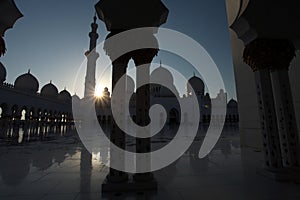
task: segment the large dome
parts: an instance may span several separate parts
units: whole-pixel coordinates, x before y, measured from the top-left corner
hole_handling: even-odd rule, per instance
[[[70,93],[65,89],[58,94],[58,99],[64,101],[70,101],[72,98]]]
[[[37,92],[39,88],[39,83],[37,79],[30,73],[30,69],[28,72],[28,73],[21,75],[15,80],[14,85],[15,88],[21,90],[34,93],[38,93]]]
[[[56,98],[58,95],[58,90],[56,86],[52,84],[51,80],[50,83],[46,84],[41,90],[41,95],[47,97]]]
[[[151,81],[156,82],[162,82],[166,84],[168,86],[172,88],[172,90],[167,89],[167,88],[159,84],[156,84],[152,85],[151,90],[151,95],[155,97],[172,97],[175,95],[179,95],[174,84],[174,80],[173,76],[170,71],[169,71],[161,65],[151,73]],[[175,93],[174,95],[172,91],[176,92]]]
[[[161,66],[160,66],[151,73],[151,80],[154,81],[162,81],[162,80],[167,82],[168,83],[172,83],[174,82],[172,74],[165,68]]]
[[[204,96],[204,92],[205,86],[204,82],[198,77],[197,78],[194,74],[194,76],[188,80],[187,88],[187,92],[188,96],[194,95],[193,94],[192,89],[193,89],[197,96]]]
[[[7,73],[5,68],[3,64],[0,62],[0,83],[3,83],[6,79],[6,77]]]

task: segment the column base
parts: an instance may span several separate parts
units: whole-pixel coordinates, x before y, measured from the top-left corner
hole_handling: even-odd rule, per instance
[[[263,167],[261,168],[257,168],[257,170],[256,170],[258,174],[274,180],[276,181],[291,182],[300,183],[300,169],[288,168],[273,170],[271,170]]]

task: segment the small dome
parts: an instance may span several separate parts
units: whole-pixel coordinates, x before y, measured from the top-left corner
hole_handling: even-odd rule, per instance
[[[47,97],[56,98],[58,95],[58,90],[56,86],[52,84],[51,80],[50,83],[46,84],[41,90],[41,95]]]
[[[68,101],[72,99],[71,94],[65,89],[58,94],[58,99],[64,101]]]
[[[77,96],[76,94],[72,96],[72,101],[79,102],[80,100],[79,96]]]
[[[6,69],[2,63],[0,61],[0,83],[2,83],[6,80],[6,76],[7,74]]]
[[[204,96],[204,92],[205,86],[204,82],[198,77],[197,78],[194,74],[194,76],[188,80],[187,89],[187,93],[190,97],[191,96],[193,92],[192,93],[192,89],[193,89],[197,96]]]
[[[103,93],[103,97],[110,97],[110,93],[108,88],[106,87],[105,86]]]
[[[238,107],[238,104],[236,100],[232,99],[228,102],[227,106],[233,108],[234,107]]]
[[[39,88],[39,83],[37,79],[30,73],[30,69],[28,72],[28,73],[21,75],[15,80],[14,85],[15,88],[21,90],[34,93],[38,93],[37,92]]]

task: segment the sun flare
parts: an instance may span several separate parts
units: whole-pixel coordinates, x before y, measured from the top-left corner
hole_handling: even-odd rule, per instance
[[[94,96],[98,98],[101,98],[103,95],[103,89],[105,88],[100,85],[97,85],[95,89],[95,93]]]

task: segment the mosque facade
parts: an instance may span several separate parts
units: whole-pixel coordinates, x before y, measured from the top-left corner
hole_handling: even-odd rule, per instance
[[[163,119],[165,116],[168,124],[179,124],[181,121],[181,117],[187,118],[193,114],[191,113],[183,113],[181,116],[181,110],[178,100],[183,101],[186,103],[192,102],[192,99],[195,95],[199,103],[200,115],[200,124],[207,124],[211,121],[221,121],[222,118],[225,118],[225,124],[237,124],[239,120],[238,108],[238,104],[236,100],[232,99],[228,101],[227,106],[226,116],[214,115],[211,114],[211,110],[212,102],[220,101],[220,98],[226,98],[222,100],[227,101],[227,94],[221,89],[219,93],[214,99],[210,97],[209,93],[205,93],[205,85],[201,78],[194,76],[189,79],[186,85],[186,93],[181,97],[178,92],[171,92],[173,91],[177,91],[175,86],[173,77],[171,73],[164,67],[160,66],[151,73],[151,78],[154,79],[161,76],[165,78],[171,87],[169,90],[165,87],[157,84],[152,84],[150,87],[150,99],[151,105],[158,104],[162,105],[166,111],[167,117],[162,113],[157,113],[156,115]],[[111,100],[110,93],[106,87],[103,92],[102,97],[96,100],[96,107],[98,119],[101,123],[106,123],[111,121],[112,117],[110,105]],[[129,111],[130,115],[125,118],[129,119],[130,116],[134,122],[136,119],[136,108],[135,104],[136,100],[136,95],[137,94],[133,93],[129,105]],[[134,82],[128,75],[126,79],[130,79],[130,82]],[[130,90],[127,88],[128,92]],[[182,119],[183,121],[186,119]]]
[[[72,125],[72,95],[65,89],[59,92],[56,86],[51,81],[39,90],[39,80],[29,71],[17,77],[13,84],[7,83],[6,80],[6,69],[2,63],[0,63],[0,132],[2,137],[10,136],[8,137],[18,136],[18,131],[21,127],[25,130],[25,134],[45,133],[53,131],[66,131],[66,129]]]

